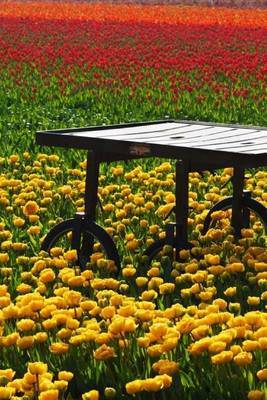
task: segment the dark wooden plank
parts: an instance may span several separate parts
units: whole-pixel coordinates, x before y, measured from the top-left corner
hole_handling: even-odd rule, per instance
[[[37,132],[37,144],[92,150],[98,153],[100,159],[104,162],[106,156],[111,161],[113,157],[124,160],[130,158],[153,157],[163,157],[186,160],[192,165],[196,163],[216,167],[241,165],[250,167],[255,166],[267,165],[267,150],[266,142],[267,130],[263,128],[248,127],[224,124],[217,124],[202,122],[180,121],[168,120],[164,121],[157,121],[141,123],[136,123],[94,127],[78,128],[41,132]],[[256,144],[245,144],[250,141],[252,136]],[[169,139],[177,136],[184,136],[180,139]],[[241,132],[246,134],[241,136]],[[142,150],[140,154],[138,148]],[[227,144],[227,135],[229,139]]]
[[[102,138],[118,140],[122,139],[126,139],[130,141],[137,141],[148,138],[161,137],[167,139],[174,136],[183,134],[184,137],[204,137],[208,134],[211,135],[220,134],[223,132],[232,130],[232,128],[227,128],[208,126],[202,126],[197,124],[191,125],[177,124],[163,124],[160,126],[155,125],[150,127],[151,126],[141,127],[143,126],[117,129],[104,129],[97,131],[84,129],[83,131],[70,131],[66,130],[62,131],[54,131],[65,136],[81,137]],[[46,133],[53,134],[53,130]]]
[[[267,155],[265,150],[256,155],[244,154],[238,154],[229,152],[179,147],[178,144],[172,146],[155,144],[148,145],[149,152],[141,157],[157,157],[186,160],[193,164],[196,160],[198,164],[200,164],[219,168],[229,166],[242,165],[245,167],[262,166],[267,165]],[[73,138],[69,136],[63,136],[59,134],[54,134],[52,138],[51,135],[43,135],[41,145],[58,146],[67,148],[90,149],[96,152],[100,155],[103,162],[105,161],[101,154],[109,154],[112,158],[112,154],[116,154],[116,158],[120,156],[121,160],[127,160],[129,155],[140,158],[138,154],[132,154],[130,142],[101,139],[85,138],[83,137],[75,138],[75,147],[73,144]],[[143,142],[135,145],[143,146]]]
[[[75,148],[82,148],[87,149],[93,147],[99,151],[101,147],[105,144],[107,144],[107,148],[106,152],[111,151],[112,153],[111,145],[116,149],[119,143],[123,142],[127,144],[128,154],[129,152],[129,146],[130,143],[124,140],[104,139],[97,139],[80,136],[75,138]],[[42,138],[42,144],[47,145],[51,145],[67,147],[73,147],[73,138],[69,135],[65,136],[59,135],[53,134],[55,135],[43,135],[46,136]],[[181,149],[181,155],[177,156],[182,158],[186,151],[190,151],[190,149],[199,150],[199,154],[203,150],[208,150],[210,155],[212,150],[214,151],[219,149],[214,149],[214,146],[195,147],[191,143],[191,146],[182,146],[177,142],[170,145],[163,143],[159,143],[148,143],[150,145],[161,147],[163,151],[163,147],[174,148],[174,149],[178,147]],[[262,154],[266,153],[266,145],[262,150]],[[235,153],[237,152],[232,150],[228,148],[227,154],[229,151]],[[168,156],[171,156],[169,150],[167,150]],[[135,143],[144,144],[143,142],[133,142]],[[165,154],[165,151],[162,152]]]
[[[104,127],[98,131],[84,129],[82,130],[79,129],[70,131],[66,130],[58,132],[65,136],[68,135],[78,137],[76,136],[88,137],[89,134],[90,137],[103,138],[111,138],[121,140],[121,139],[125,140],[125,136],[124,133],[116,138],[114,138],[114,132],[124,132],[128,131],[131,137],[127,138],[134,142],[138,141],[143,137],[149,137],[153,134],[153,138],[158,138],[156,142],[159,142],[162,134],[162,128],[167,126],[167,123],[162,122],[160,127],[159,124],[152,124],[145,126],[145,130],[149,131],[146,133],[142,133],[140,139],[140,136],[136,137],[136,130],[142,129],[144,131],[144,126],[140,124],[138,126],[128,127],[128,126],[116,129],[104,129]],[[225,135],[225,131],[224,127],[213,126],[194,124],[196,125],[184,126],[182,123],[178,130],[179,133],[186,130],[183,134],[184,138],[178,139],[174,139],[166,140],[166,143],[173,145],[173,140],[180,140],[180,145],[185,145],[188,143],[191,147],[193,137],[200,136],[202,137],[202,141],[213,141],[218,136]],[[169,135],[169,132],[164,129],[166,133],[162,138],[165,143],[165,137]],[[232,133],[229,129],[227,135],[236,134],[236,129]],[[144,140],[144,142],[150,143],[154,143],[154,140]],[[176,128],[171,128],[172,133],[176,132]],[[212,137],[209,135],[210,131],[214,136]],[[186,137],[190,137],[190,140],[186,141]],[[202,132],[198,131],[199,127],[201,127]],[[53,131],[51,131],[46,134],[53,134]],[[170,125],[174,125],[177,127],[177,124],[173,123]],[[155,133],[155,129],[160,131]],[[151,127],[153,131],[151,133]],[[210,130],[211,128],[216,130]],[[219,127],[219,133],[217,132]],[[190,130],[188,133],[188,128]]]

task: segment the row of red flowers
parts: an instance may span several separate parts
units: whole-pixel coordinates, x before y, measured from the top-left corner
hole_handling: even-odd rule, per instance
[[[55,2],[12,2],[0,1],[4,5],[0,11],[0,16],[30,17],[46,19],[59,19],[67,20],[72,19],[102,21],[106,21],[110,20],[115,21],[126,22],[124,21],[163,23],[175,24],[180,23],[193,25],[206,24],[227,25],[249,27],[262,27],[267,25],[267,10],[257,9],[236,9],[220,8],[220,9],[196,6],[178,7],[174,5],[145,5],[102,4],[98,3],[94,4],[80,3],[77,8],[77,4],[70,2],[65,3]]]
[[[125,112],[121,119],[130,119],[162,117],[166,115],[219,120],[238,122],[248,122],[264,124],[264,90],[267,68],[267,22],[266,11],[218,9],[198,7],[151,6],[72,3],[5,2],[0,9],[0,70],[2,77],[1,89],[3,93],[12,93],[11,98],[39,101],[43,104],[50,102],[60,93],[60,109],[66,103],[77,109],[87,110],[88,123],[95,122],[90,116],[94,113],[98,114],[98,123],[108,118],[110,122],[117,113],[116,103],[120,110]],[[148,107],[145,115],[145,110],[144,99]],[[69,121],[64,117],[67,126]]]

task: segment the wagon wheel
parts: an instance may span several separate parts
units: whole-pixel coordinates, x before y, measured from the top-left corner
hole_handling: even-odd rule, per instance
[[[78,259],[78,263],[83,271],[86,267],[87,263],[91,260],[91,256],[96,252],[109,260],[113,260],[118,272],[120,266],[120,258],[116,247],[112,239],[105,230],[94,222],[86,220],[82,220],[80,231],[77,238],[77,231],[76,234],[76,240],[72,238],[74,237],[73,233],[77,226],[77,222],[75,218],[73,218],[62,222],[52,228],[46,236],[42,244],[41,249],[49,253],[52,248],[56,246],[60,246],[66,250],[73,249],[77,249]]]
[[[256,200],[249,197],[243,197],[242,201],[243,213],[243,228],[250,228],[250,217],[253,212],[258,219],[262,224],[266,232],[267,230],[267,208]],[[202,234],[206,234],[209,229],[215,226],[216,222],[212,218],[212,213],[216,211],[221,211],[219,210],[226,211],[232,209],[233,197],[229,197],[222,200],[213,206],[207,215],[204,221],[203,227]]]

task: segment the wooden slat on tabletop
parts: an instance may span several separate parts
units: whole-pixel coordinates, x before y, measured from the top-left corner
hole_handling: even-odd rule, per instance
[[[256,132],[252,137],[252,134],[243,135],[236,137],[228,138],[217,138],[216,140],[200,139],[194,140],[188,141],[190,140],[177,139],[177,144],[179,144],[179,146],[187,146],[200,147],[206,145],[208,145],[215,148],[218,145],[222,144],[226,145],[229,144],[229,145],[237,143],[241,145],[246,143],[251,144],[256,144],[261,138],[264,139],[265,135],[263,132],[261,137],[260,132]],[[169,140],[171,141],[166,141],[166,144],[172,145],[174,141]]]
[[[213,136],[215,137],[219,135],[220,136],[225,137],[225,134],[233,130],[233,128],[217,127],[208,127],[208,130],[205,126],[204,130],[203,127],[202,128],[194,131],[180,132],[180,131],[176,133],[169,136],[169,138],[163,138],[162,140],[167,142],[171,144],[173,142],[176,140],[183,141],[187,141],[191,143],[192,141],[197,139],[201,140],[206,137],[213,138]],[[181,133],[181,137],[179,137],[180,135]]]
[[[192,145],[191,148],[202,150],[226,151],[228,152],[239,153],[253,153],[253,150],[262,150],[266,149],[266,144],[248,145],[233,144],[232,146],[225,144],[221,144],[216,146],[206,145],[196,146]]]
[[[110,126],[81,128],[68,130],[43,132],[42,134],[48,138],[42,142],[47,144],[52,145],[54,138],[54,144],[66,147],[72,147],[93,149],[103,145],[106,153],[114,153],[116,149],[126,157],[131,154],[127,144],[151,144],[151,155],[163,155],[172,157],[199,157],[202,161],[206,159],[207,149],[208,155],[214,163],[229,160],[239,163],[239,160],[234,156],[240,154],[240,160],[248,156],[251,161],[256,161],[260,158],[264,161],[267,156],[267,129],[258,129],[255,127],[240,127],[232,125],[206,124],[203,122],[197,123],[182,121],[172,121],[156,122],[137,124],[133,126],[122,125]]]
[[[174,129],[171,134],[170,136],[170,132],[157,134],[153,133],[144,135],[137,135],[134,137],[124,136],[123,134],[114,138],[113,136],[107,137],[107,138],[117,140],[123,140],[131,142],[148,143],[153,143],[164,144],[168,143],[172,144],[175,140],[187,140],[183,138],[185,138],[186,134],[189,137],[193,136],[197,138],[201,137],[203,136],[199,134],[200,130],[200,129],[197,129],[186,132],[180,132],[180,129]],[[205,132],[207,132],[206,128],[201,127],[201,129]],[[105,139],[106,135],[101,138]],[[210,130],[214,129],[212,126]]]
[[[199,125],[199,130],[197,130],[193,132],[188,129],[184,134],[184,138],[187,139],[200,137],[200,138],[209,136],[208,137],[212,138],[213,136],[220,135],[225,132],[229,132],[234,130],[234,128],[230,127],[221,127],[207,126]],[[176,139],[175,135],[171,135],[173,136],[170,136],[170,139]]]
[[[239,151],[239,153],[250,153],[257,154],[254,152],[259,151],[262,153],[260,154],[266,154],[266,158],[267,157],[267,153],[266,148],[267,148],[267,144],[263,143],[264,144],[259,144],[254,146],[254,145],[251,146],[247,149],[243,149],[243,146]]]
[[[254,150],[253,153],[255,155],[264,155],[265,153],[266,157],[266,164],[267,162],[267,155],[266,146],[265,149],[261,150],[263,149],[259,150]],[[241,153],[242,155],[242,152]]]
[[[154,137],[163,137],[168,138],[171,134],[172,136],[172,132],[177,130],[177,127],[173,127],[171,128],[158,130],[156,131],[152,130],[148,132],[144,132],[140,131],[134,135],[125,135],[122,129],[121,133],[117,135],[116,136],[115,138],[111,132],[105,131],[103,134],[102,138],[105,139],[105,138],[118,140],[116,139],[124,139],[128,141],[137,140],[143,141],[147,138]],[[178,129],[187,128],[189,127],[181,124],[181,128]]]
[[[112,130],[108,131],[103,131],[102,134],[101,138],[105,139],[105,138],[117,140],[118,139],[123,139],[131,141],[133,140],[137,141],[138,140],[146,140],[146,138],[153,138],[160,137],[167,138],[173,135],[184,131],[184,130],[193,131],[201,129],[205,130],[206,129],[202,126],[198,126],[192,127],[188,125],[181,124],[178,128],[176,123],[176,126],[167,129],[163,129],[156,131],[152,130],[148,132],[144,132],[140,131],[135,134],[134,136],[126,135],[124,134],[124,130],[122,129],[120,133],[121,134],[116,134],[116,136],[113,135]]]
[[[207,132],[207,135],[203,135],[203,137],[196,138],[197,141],[206,142],[216,142],[219,140],[231,140],[236,139],[236,141],[242,141],[243,137],[249,137],[251,140],[258,137],[261,132],[257,131],[247,130],[236,130],[232,131],[228,131],[226,136],[224,131],[216,134],[210,135]],[[189,137],[182,138],[178,138],[176,139],[180,142],[187,143],[191,143],[193,138],[194,140],[195,138],[188,136]],[[175,141],[175,138],[170,138],[170,142],[171,144],[171,140]],[[261,134],[264,135],[264,133]]]
[[[184,139],[185,140],[193,138],[198,138],[207,137],[207,136],[211,138],[214,136],[222,134],[224,132],[229,132],[233,130],[235,128],[209,126],[197,125],[196,126],[192,125],[193,126],[183,128],[176,131],[175,128],[172,132],[172,133],[169,138],[171,140],[179,139],[180,140]],[[180,135],[182,136],[180,139]]]
[[[109,128],[101,130],[87,130],[76,132],[67,132],[59,133],[63,136],[88,137],[89,138],[115,138],[123,133],[123,136],[134,135],[136,136],[140,133],[148,133],[156,131],[165,131],[171,129],[178,124],[175,123],[165,123],[167,124],[149,125],[145,125],[133,127],[115,128]],[[181,124],[184,126],[186,124]]]
[[[122,136],[127,137],[127,136],[131,136],[135,137],[141,134],[148,134],[156,132],[163,132],[168,131],[173,129],[176,125],[175,123],[167,123],[165,124],[153,125],[133,127],[126,128],[108,129],[100,131],[92,131],[84,132],[86,133],[81,136],[85,136],[97,138],[114,138]],[[181,125],[185,126],[187,125],[183,124]]]
[[[150,127],[145,127],[139,126],[138,129],[134,128],[109,129],[100,131],[87,131],[83,132],[75,133],[74,132],[75,136],[108,139],[132,141],[146,140],[148,138],[159,138],[168,139],[174,135],[178,135],[183,134],[183,136],[194,137],[205,136],[209,131],[209,134],[215,134],[219,132],[223,132],[233,130],[233,128],[218,127],[198,125],[189,125],[173,123],[171,126],[167,124],[170,127],[163,126],[159,126],[155,125]],[[65,136],[69,133],[64,133]]]

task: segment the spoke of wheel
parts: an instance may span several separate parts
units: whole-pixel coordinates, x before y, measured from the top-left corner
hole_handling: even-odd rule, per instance
[[[90,256],[93,254],[94,240],[94,236],[87,231],[84,231],[82,236],[82,241],[80,253],[80,259],[81,263],[85,263],[89,261],[90,260]]]
[[[244,207],[243,210],[243,227],[245,228],[249,228],[250,226],[250,209],[246,207]]]
[[[72,232],[71,243],[71,248],[77,250],[77,252],[78,252],[80,248],[81,236],[81,221],[75,218]]]

